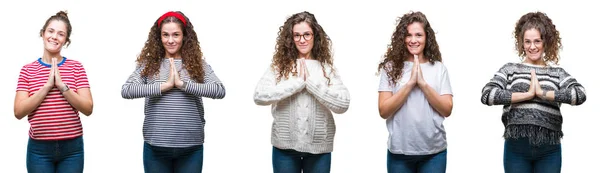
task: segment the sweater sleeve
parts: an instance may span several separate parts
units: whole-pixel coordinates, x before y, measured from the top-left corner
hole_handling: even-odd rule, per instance
[[[305,88],[305,82],[298,78],[294,76],[290,76],[288,79],[282,78],[280,82],[276,82],[276,77],[275,73],[272,68],[269,68],[264,74],[258,83],[255,89],[254,96],[254,100],[255,104],[260,105],[270,105],[291,96]]]
[[[192,80],[188,80],[185,84],[184,89],[185,92],[192,94],[198,97],[206,97],[216,99],[221,99],[225,97],[226,91],[224,86],[216,75],[212,69],[210,65],[203,61],[204,74],[204,83],[197,83]]]
[[[349,107],[350,99],[350,95],[348,90],[343,83],[340,76],[336,73],[333,73],[330,78],[331,84],[327,84],[327,81],[323,81],[315,80],[309,77],[307,80],[307,91],[313,95],[318,101],[329,109],[333,112],[339,114],[346,112]]]
[[[152,96],[160,96],[161,94],[160,87],[160,83],[147,84],[143,77],[141,75],[141,71],[143,70],[144,66],[142,65],[138,65],[134,72],[130,75],[125,84],[123,84],[121,92],[122,97],[126,99],[132,99],[145,97]]]
[[[507,105],[511,104],[512,92],[507,89],[507,85],[508,81],[507,77],[509,73],[508,70],[510,64],[506,64],[495,73],[493,78],[486,84],[482,90],[481,103],[491,106],[494,105]]]
[[[559,90],[555,92],[555,99],[553,99],[557,102],[564,103],[572,105],[579,105],[583,104],[586,100],[586,95],[584,87],[579,83],[577,82],[578,81],[563,69],[560,72],[560,77]]]

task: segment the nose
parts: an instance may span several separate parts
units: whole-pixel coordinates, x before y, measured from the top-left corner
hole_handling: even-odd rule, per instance
[[[299,42],[304,43],[306,42],[306,39],[302,36],[301,35]]]
[[[168,41],[169,45],[170,44],[174,43],[174,39],[173,36],[169,36]]]
[[[416,43],[417,41],[417,39],[413,36],[411,36],[410,39],[410,43]]]
[[[529,49],[533,49],[537,48],[534,43],[532,43],[529,45]]]

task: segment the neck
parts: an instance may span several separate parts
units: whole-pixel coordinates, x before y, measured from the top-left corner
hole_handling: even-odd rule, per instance
[[[300,54],[299,57],[301,59],[310,59],[308,60],[312,59],[310,55],[310,53],[306,53],[308,54]]]
[[[422,53],[418,55],[419,63],[426,63],[430,61],[428,59],[424,57],[423,53]],[[414,62],[414,55],[409,55],[411,56],[404,61],[407,61]]]
[[[179,54],[172,54],[166,53],[164,57],[167,59],[171,58],[176,59],[180,59],[181,57],[182,56],[178,53]]]
[[[533,65],[546,66],[546,63],[540,58],[539,60],[535,61],[533,61],[527,58],[525,58],[524,63],[532,64]]]
[[[58,63],[59,62],[62,61],[63,57],[60,54],[60,52],[56,53],[51,53],[47,51],[44,51],[44,53],[42,57],[42,60],[44,63],[51,64],[52,60],[52,58],[56,58]]]

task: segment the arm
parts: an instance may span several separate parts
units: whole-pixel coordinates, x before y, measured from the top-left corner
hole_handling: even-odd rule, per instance
[[[432,87],[425,83],[426,84],[422,84],[418,87],[423,91],[424,94],[426,99],[429,103],[441,116],[446,117],[450,116],[451,113],[453,108],[453,102],[452,95],[450,94],[445,94],[441,95],[436,92]]]
[[[65,91],[62,94],[70,105],[74,107],[77,110],[88,116],[92,113],[93,109],[93,105],[92,96],[90,90],[87,76],[85,70],[81,64],[75,64],[74,68],[74,72],[75,86],[77,89],[77,93],[73,90],[67,90],[67,85],[62,82],[60,71],[58,68],[56,59],[53,59],[53,64],[52,68],[54,68],[55,75],[56,87],[61,91]]]
[[[221,99],[225,97],[226,91],[224,86],[216,75],[212,69],[210,65],[203,61],[204,73],[205,74],[204,79],[204,83],[197,83],[192,80],[189,80],[183,83],[181,89],[186,92],[194,95],[200,97],[207,97],[215,99]]]
[[[504,65],[484,87],[482,90],[481,103],[491,106],[494,105],[507,105],[533,99],[535,96],[535,85],[530,85],[529,92],[512,92],[506,88],[508,83],[507,76],[509,72],[507,71],[507,67],[509,64]],[[536,73],[532,73],[534,77]]]
[[[305,83],[300,79],[294,76],[290,76],[288,79],[282,78],[280,82],[276,82],[276,77],[275,73],[271,67],[267,70],[259,81],[255,89],[254,96],[254,100],[255,104],[260,105],[270,105],[286,98],[300,91],[305,88]]]
[[[379,93],[379,98],[378,105],[380,117],[384,119],[388,119],[390,117],[402,107],[406,102],[409,95],[412,90],[416,85],[417,81],[417,75],[418,71],[417,66],[413,65],[411,72],[409,81],[401,87],[397,93],[393,94],[393,86],[390,85],[389,81],[389,77],[386,70],[382,69],[380,72],[381,76],[380,78]],[[414,63],[418,63],[418,59],[416,59]],[[391,71],[394,68],[390,68]]]
[[[401,88],[400,89],[396,94],[394,94],[390,91],[379,91],[378,107],[381,118],[386,119],[390,117],[402,107],[405,103],[407,99],[410,92],[414,86],[405,86]],[[383,74],[381,75],[385,75],[387,74]]]
[[[142,71],[144,67],[143,65],[139,65],[133,73],[129,77],[125,84],[122,87],[121,94],[123,98],[128,99],[132,99],[145,97],[152,96],[161,96],[161,90],[166,91],[171,88],[166,87],[162,87],[160,83],[147,84],[141,75],[141,71]]]
[[[586,100],[586,95],[584,87],[579,83],[578,83],[576,79],[563,70],[560,74],[561,81],[560,83],[560,87],[558,91],[547,91],[545,96],[541,98],[552,101],[555,101],[572,105],[579,105],[583,104]]]
[[[75,91],[69,89],[68,91],[62,93],[66,100],[76,109],[84,114],[88,116],[92,114],[93,108],[93,102],[91,93],[90,88],[79,88],[76,93]]]
[[[27,89],[29,85],[28,79],[29,73],[27,70],[26,66],[21,69],[20,75],[18,81],[17,91],[15,96],[14,105],[14,114],[17,119],[21,119],[33,111],[42,103],[46,96],[49,92],[54,86],[54,73],[52,69],[50,70],[49,77],[47,83],[31,96]]]
[[[312,94],[318,101],[333,112],[339,114],[346,112],[349,107],[350,99],[350,95],[348,89],[344,85],[339,75],[335,74],[330,75],[331,85],[330,87],[325,80],[321,81],[308,77],[306,83],[306,87],[308,92]]]
[[[16,94],[14,104],[14,113],[16,118],[20,120],[21,119],[36,109],[42,102],[47,94],[51,89],[51,87],[48,87],[44,86],[39,90],[31,96],[29,96],[29,92],[25,91],[17,91]]]
[[[423,77],[422,72],[420,65],[418,65],[418,77],[417,84],[423,93],[430,106],[443,117],[447,117],[450,116],[453,107],[452,94],[448,73],[446,68],[442,64],[441,75],[441,79],[439,82],[441,89],[439,93],[426,82]]]

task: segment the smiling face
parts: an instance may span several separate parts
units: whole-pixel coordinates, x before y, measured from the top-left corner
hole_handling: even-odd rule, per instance
[[[45,27],[42,36],[45,50],[50,53],[54,54],[58,54],[61,50],[67,39],[67,27],[65,22],[58,20],[53,20],[48,23],[48,24],[46,28]]]
[[[165,58],[179,58],[182,56],[181,55],[180,51],[183,39],[183,33],[180,24],[174,22],[170,22],[168,23],[164,23],[161,28],[161,39],[163,46],[165,50]]]
[[[419,55],[419,57],[423,57],[423,50],[425,49],[426,43],[426,34],[422,23],[418,22],[413,22],[415,23],[412,23],[407,26],[407,30],[408,32],[405,38],[405,43],[410,54],[415,55]]]
[[[306,22],[302,22],[293,26],[293,37],[295,45],[299,53],[300,58],[301,57],[310,58],[310,53],[314,45],[314,38],[313,40],[314,35],[313,31],[309,24]]]
[[[533,28],[530,29],[525,31],[523,37],[523,44],[526,56],[526,61],[533,64],[539,64],[543,63],[542,55],[544,51],[544,45],[540,33],[537,29]]]

